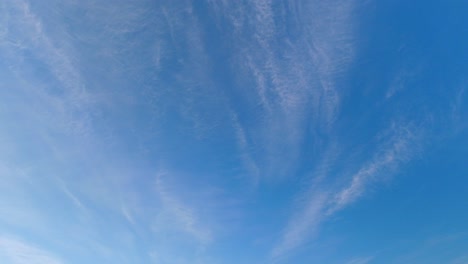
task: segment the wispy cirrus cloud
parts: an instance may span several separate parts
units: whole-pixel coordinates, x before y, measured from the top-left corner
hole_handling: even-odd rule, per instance
[[[106,151],[98,146],[102,138],[95,133],[93,119],[98,114],[95,96],[87,88],[88,80],[84,74],[80,60],[89,55],[75,49],[81,43],[75,37],[81,32],[70,33],[69,25],[73,20],[73,11],[64,23],[61,19],[67,4],[54,6],[57,12],[41,12],[41,4],[20,0],[1,3],[2,22],[0,33],[0,56],[2,60],[2,68],[6,73],[5,81],[0,84],[1,102],[7,111],[2,111],[1,116],[3,125],[0,131],[0,140],[10,143],[3,145],[2,162],[13,169],[0,175],[5,182],[1,189],[8,185],[14,186],[11,190],[0,194],[2,202],[0,206],[2,213],[0,229],[6,233],[19,228],[32,237],[40,237],[63,252],[64,259],[72,253],[91,251],[96,253],[95,259],[103,259],[120,254],[100,249],[119,247],[118,243],[105,241],[105,229],[99,228],[100,220],[112,214],[114,203],[111,199],[110,188],[119,185],[120,175],[106,176],[103,171],[116,165],[108,155],[100,156]],[[46,252],[20,241],[3,239],[0,246],[13,263],[63,263]],[[116,236],[131,236],[128,231],[118,226],[118,220],[113,222]],[[71,239],[63,239],[63,233],[71,234]],[[100,165],[92,164],[99,160]],[[131,240],[126,238],[117,241]]]
[[[241,72],[235,76],[236,82],[240,85],[239,96],[254,115],[250,118],[259,121],[243,127],[244,134],[254,142],[249,150],[255,153],[255,162],[259,168],[258,175],[264,179],[280,179],[285,177],[297,168],[297,163],[305,138],[309,135],[304,131],[315,131],[319,134],[329,134],[340,108],[340,95],[339,80],[353,59],[355,27],[354,17],[355,1],[319,1],[278,4],[273,1],[256,1],[252,3],[209,2],[217,17],[225,19],[231,27],[235,53],[233,64]]]
[[[392,124],[390,128],[382,134],[385,137],[376,150],[374,156],[360,167],[357,172],[351,175],[348,183],[341,187],[335,187],[329,184],[326,186],[315,181],[310,186],[306,193],[301,195],[303,198],[299,200],[300,204],[298,211],[294,212],[283,232],[279,243],[274,246],[271,252],[272,259],[277,259],[301,246],[305,242],[316,234],[322,222],[326,221],[326,219],[355,202],[361,197],[365,195],[372,186],[397,171],[399,167],[409,160],[417,152],[422,139],[420,130],[412,125],[396,124]],[[326,177],[322,175],[317,175],[317,178]],[[345,174],[350,173],[345,170]]]
[[[201,225],[200,221],[197,216],[193,208],[190,207],[178,199],[170,190],[164,180],[165,177],[169,177],[168,173],[159,172],[156,177],[156,185],[155,185],[157,196],[161,199],[162,205],[162,209],[169,214],[169,219],[175,219],[172,221],[163,223],[163,225],[169,225],[169,228],[174,228],[183,232],[193,237],[203,245],[205,245],[211,242],[213,238],[211,231],[205,227]],[[153,228],[157,231],[159,230],[158,223],[156,223]]]
[[[37,247],[19,240],[5,237],[0,237],[0,257],[5,260],[9,263],[14,264],[60,264],[64,263],[61,259],[54,254],[50,252]]]
[[[371,261],[375,258],[371,256],[372,257],[362,257],[353,259],[345,263],[348,264],[366,264],[371,263]]]
[[[309,199],[301,209],[293,215],[282,234],[281,242],[275,246],[271,252],[271,256],[275,259],[279,258],[300,246],[308,238],[316,231],[321,223],[325,219],[324,211],[326,208],[329,197],[328,193],[322,192],[324,193],[315,192]]]
[[[79,69],[76,65],[77,60],[69,42],[69,38],[63,31],[60,37],[50,35],[50,29],[45,27],[41,17],[33,11],[30,4],[26,1],[19,1],[7,2],[4,12],[8,14],[5,25],[7,33],[3,35],[2,51],[7,63],[10,64],[10,69],[21,79],[27,83],[30,79],[26,69],[31,70],[31,65],[24,62],[38,60],[44,65],[52,78],[47,86],[43,85],[35,85],[33,90],[30,84],[20,87],[29,93],[35,94],[37,99],[43,100],[55,113],[60,115],[62,120],[59,124],[70,133],[79,133],[83,135],[89,132],[89,118],[87,108],[90,107],[93,99],[87,90]]]
[[[462,255],[464,256],[457,257],[450,262],[452,264],[468,264],[468,256],[466,255]]]
[[[242,161],[248,173],[249,177],[249,181],[256,185],[259,183],[260,177],[260,170],[257,163],[254,159],[251,153],[251,143],[250,143],[245,130],[239,121],[237,115],[233,112],[231,112],[231,122],[234,129],[235,135],[240,153]]]
[[[392,124],[390,139],[383,143],[382,149],[378,149],[376,154],[373,159],[362,167],[351,177],[351,181],[348,186],[345,187],[335,194],[333,200],[333,205],[328,212],[330,214],[341,209],[354,202],[364,194],[368,186],[373,183],[378,181],[382,173],[389,173],[398,168],[402,163],[407,162],[410,158],[417,150],[421,140],[420,132],[410,126]]]
[[[451,104],[451,113],[450,115],[455,127],[455,131],[459,131],[465,128],[466,128],[466,124],[461,121],[467,116],[466,111],[465,104],[463,103],[467,97],[466,89],[465,87],[467,86],[463,86],[463,87],[458,89],[456,93],[455,97]]]
[[[209,80],[199,25],[186,2],[167,9],[165,19],[152,19],[147,17],[146,7],[140,2],[123,6],[91,3],[86,1],[70,5],[66,2],[46,18],[40,4],[20,0],[1,4],[2,21],[7,21],[0,26],[0,54],[13,75],[8,77],[17,89],[1,86],[0,94],[13,94],[16,101],[1,100],[9,108],[19,112],[24,119],[18,117],[0,130],[0,139],[9,143],[2,155],[6,165],[27,167],[31,182],[21,182],[17,172],[8,174],[8,184],[15,184],[14,195],[7,193],[0,194],[4,202],[0,204],[1,220],[6,224],[26,229],[39,237],[47,233],[61,237],[55,226],[73,234],[73,238],[64,242],[65,253],[95,251],[97,259],[132,259],[136,251],[131,251],[138,237],[150,245],[156,240],[152,223],[147,222],[156,214],[162,211],[165,231],[175,231],[193,238],[199,249],[213,240],[213,232],[203,224],[195,210],[174,193],[162,178],[158,178],[156,187],[145,193],[136,192],[133,182],[141,172],[132,169],[124,170],[116,169],[119,160],[127,160],[127,150],[124,154],[109,150],[119,148],[115,144],[126,144],[125,132],[120,123],[127,118],[117,114],[120,110],[110,113],[103,121],[100,115],[105,111],[114,111],[113,106],[122,107],[120,98],[127,96],[127,90],[133,92],[125,103],[160,107],[156,102],[162,94],[166,96],[181,95],[182,103],[176,105],[177,113],[190,122],[195,134],[202,134],[215,125],[216,120],[206,120],[205,113],[212,110],[199,108],[206,97],[214,103],[217,98],[212,86],[202,89]],[[142,78],[158,78],[159,71],[166,70],[161,65],[168,61],[173,66],[181,67],[181,71],[168,71],[172,82],[158,82],[158,90],[152,87],[150,99],[137,97],[147,92],[144,87],[139,90],[126,88],[138,86],[131,82],[142,82]],[[149,30],[146,39],[140,41],[125,36],[154,23],[156,32]],[[75,28],[72,24],[82,10],[87,14],[80,18],[80,25]],[[165,36],[164,24],[169,24],[173,43]],[[175,92],[169,89],[175,83],[181,88]],[[70,14],[65,23],[60,19],[62,14]],[[28,159],[29,152],[38,154],[36,159]],[[127,255],[114,249],[121,247],[127,249]],[[56,215],[64,216],[68,221],[58,221]],[[138,54],[139,48],[146,48],[142,55]],[[153,185],[143,177],[139,181]],[[173,100],[155,111],[163,110]],[[147,47],[146,43],[156,43],[154,47]],[[19,148],[20,142],[26,142],[23,149]],[[108,222],[100,229],[104,218]],[[145,199],[154,200],[156,204],[151,204]],[[153,57],[145,55],[153,50]],[[109,83],[117,84],[109,90]],[[85,24],[91,28],[83,30]],[[133,126],[129,134],[135,133]],[[153,134],[151,140],[158,139]]]

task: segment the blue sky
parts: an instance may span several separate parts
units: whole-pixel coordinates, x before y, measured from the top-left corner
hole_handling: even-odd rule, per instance
[[[333,264],[412,263],[468,264],[468,253],[468,40],[467,1],[338,0],[178,1],[123,0],[107,1],[44,1],[10,0],[0,2],[0,263],[22,264],[109,263],[204,264],[328,263]]]

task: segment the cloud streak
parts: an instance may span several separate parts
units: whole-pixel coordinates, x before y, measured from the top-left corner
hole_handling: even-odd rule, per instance
[[[374,257],[360,257],[362,258],[357,258],[353,259],[346,263],[347,264],[366,264],[371,262]]]
[[[168,177],[168,173],[159,172],[156,177],[156,191],[158,196],[161,200],[162,204],[162,208],[169,213],[169,217],[174,219],[173,223],[176,223],[176,228],[195,238],[197,240],[203,245],[205,245],[211,242],[213,238],[212,233],[206,228],[201,226],[193,208],[189,207],[174,196],[170,191],[164,181],[164,177]]]
[[[239,91],[243,100],[251,110],[257,123],[243,127],[244,134],[253,140],[260,179],[283,179],[297,168],[301,147],[306,137],[310,135],[304,132],[310,129],[326,135],[330,133],[340,108],[340,93],[337,82],[353,60],[354,52],[354,1],[312,1],[280,6],[273,1],[264,0],[251,3],[231,4],[227,2],[217,3],[210,3],[217,16],[225,18],[234,29],[233,34],[240,46],[235,46],[234,66],[242,72],[236,81],[241,85],[250,88]],[[239,145],[243,144],[243,137],[238,137]],[[241,152],[248,152],[245,148]],[[238,126],[234,124],[236,131]]]
[[[320,193],[316,192],[308,200],[303,208],[292,217],[283,233],[280,243],[275,246],[270,255],[275,259],[279,258],[298,247],[309,237],[315,232],[324,219],[323,211],[325,210],[327,203],[329,197],[327,193]]]
[[[0,237],[0,256],[6,257],[9,262],[7,263],[16,264],[60,264],[64,263],[56,256],[50,252],[46,251],[34,246],[12,238]]]
[[[372,161],[363,166],[359,171],[352,176],[350,184],[334,195],[333,202],[334,206],[330,208],[328,213],[330,214],[343,208],[355,201],[364,194],[368,185],[379,180],[378,176],[386,172],[390,172],[398,168],[400,164],[409,160],[409,159],[417,147],[418,143],[421,139],[417,135],[414,130],[406,126],[398,126],[392,125],[393,134],[385,145],[383,150],[379,150],[380,153],[376,154]]]
[[[301,205],[297,212],[294,213],[285,229],[283,230],[282,237],[279,243],[274,246],[271,253],[272,259],[278,259],[299,247],[309,239],[316,234],[321,223],[331,216],[355,202],[361,197],[364,196],[370,187],[394,172],[403,164],[408,161],[418,148],[421,136],[417,129],[412,126],[406,125],[399,125],[393,124],[386,134],[388,138],[382,142],[371,160],[363,164],[350,178],[349,182],[345,185],[341,187],[327,187],[322,184],[315,182],[310,186],[307,192],[305,201],[301,200]],[[318,175],[319,178],[323,178],[323,175]]]
[[[40,17],[32,11],[30,5],[25,1],[21,0],[7,3],[7,10],[11,13],[9,23],[8,34],[4,37],[16,43],[20,43],[16,47],[13,45],[8,46],[11,53],[16,59],[10,61],[20,61],[19,57],[24,59],[23,50],[28,50],[45,64],[52,75],[61,85],[53,85],[57,91],[45,88],[41,91],[42,97],[54,105],[56,111],[60,111],[69,121],[70,130],[78,130],[84,133],[86,128],[84,123],[87,117],[82,115],[80,122],[74,121],[70,117],[79,113],[84,114],[84,109],[91,105],[91,97],[85,88],[84,82],[71,54],[70,50],[66,49],[68,38],[66,35],[61,36],[61,43],[55,35],[53,39],[48,33]],[[19,70],[16,74],[22,74]]]

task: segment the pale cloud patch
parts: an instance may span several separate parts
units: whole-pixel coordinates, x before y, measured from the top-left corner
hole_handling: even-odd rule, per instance
[[[124,217],[130,224],[134,225],[136,224],[134,218],[134,217],[130,212],[128,208],[123,203],[121,207],[121,212]]]
[[[406,88],[408,86],[408,82],[409,82],[415,79],[415,77],[419,75],[422,71],[421,66],[419,65],[409,65],[411,66],[406,66],[401,69],[397,72],[388,89],[386,92],[385,97],[386,99],[390,99],[396,95],[403,92]]]
[[[15,1],[12,9],[15,14],[20,16],[10,24],[16,25],[17,29],[20,33],[10,37],[14,38],[23,43],[48,65],[49,69],[56,79],[62,83],[64,91],[73,103],[72,107],[78,107],[82,104],[90,100],[83,83],[82,78],[77,68],[74,64],[73,57],[61,46],[57,40],[49,36],[40,17],[34,13],[29,4],[25,1]]]
[[[234,129],[236,140],[237,138],[237,143],[240,153],[241,159],[246,169],[250,179],[254,185],[258,185],[260,174],[260,169],[257,163],[254,159],[251,153],[250,145],[249,143],[248,136],[244,128],[241,124],[236,114],[231,110],[231,122]]]
[[[168,214],[170,219],[175,219],[170,223],[164,223],[169,225],[169,227],[175,228],[186,233],[193,237],[203,245],[205,245],[211,242],[213,238],[211,231],[203,226],[202,226],[194,208],[189,206],[178,198],[169,188],[164,180],[165,177],[169,177],[168,173],[161,172],[156,175],[156,186],[155,186],[157,194],[161,201],[163,210]],[[158,227],[154,227],[157,232]]]
[[[224,10],[224,15],[233,24],[245,23],[251,25],[254,30],[242,31],[243,27],[238,28],[239,32],[233,32],[236,37],[249,45],[239,47],[234,61],[240,70],[238,83],[242,85],[247,84],[255,89],[242,90],[242,95],[256,113],[254,117],[258,122],[243,128],[246,134],[251,135],[256,148],[258,172],[261,178],[276,179],[283,179],[296,168],[301,148],[306,136],[304,132],[308,128],[329,134],[339,113],[341,92],[337,86],[337,80],[348,68],[354,57],[354,48],[355,24],[354,19],[355,1],[333,1],[325,3],[318,1],[312,1],[298,8],[293,6],[288,11],[285,6],[277,7],[273,1],[257,1],[253,4],[239,5],[239,16],[233,17]],[[300,36],[280,38],[287,30],[301,31]],[[218,14],[223,12],[222,5],[215,5]],[[300,21],[304,26],[295,25],[293,21]],[[283,49],[277,49],[276,45],[281,45]],[[285,28],[287,23],[292,28]],[[242,138],[237,139],[242,143]]]
[[[388,137],[380,146],[373,158],[362,166],[356,173],[351,176],[350,182],[339,188],[326,187],[320,184],[320,180],[313,181],[311,187],[307,191],[309,195],[302,195],[300,210],[294,213],[283,231],[281,241],[273,247],[271,254],[272,258],[277,258],[299,247],[308,239],[317,232],[321,223],[334,214],[350,205],[366,194],[371,184],[374,184],[386,178],[385,174],[389,174],[393,173],[405,162],[409,160],[418,147],[421,135],[412,125],[392,124],[391,128],[383,134]],[[317,174],[318,179],[325,177],[324,175]],[[329,159],[325,159],[323,163],[327,164]]]
[[[466,128],[466,124],[462,120],[466,119],[466,109],[463,108],[466,106],[466,99],[467,97],[465,85],[461,88],[458,89],[453,100],[452,99],[451,108],[451,113],[450,113],[452,121],[456,131],[459,131],[465,128]]]
[[[364,194],[369,184],[378,181],[378,176],[382,174],[397,169],[400,164],[410,159],[411,155],[416,151],[421,139],[418,132],[410,126],[392,124],[390,131],[391,137],[388,141],[381,145],[376,156],[368,163],[359,169],[351,178],[351,182],[334,196],[333,207],[332,206],[328,212],[330,214],[343,208],[355,201]]]
[[[8,263],[15,264],[63,264],[62,260],[50,252],[30,244],[25,243],[19,240],[4,237],[0,237],[0,256],[6,259]]]
[[[362,257],[353,259],[345,263],[348,264],[366,264],[371,263],[371,261],[375,258],[372,256],[368,257]]]
[[[65,182],[61,179],[57,177],[58,183],[60,189],[73,203],[76,207],[82,211],[87,213],[88,209],[86,207],[78,197],[75,193],[72,192]]]
[[[468,264],[468,255],[464,255],[466,256],[461,256],[456,258],[449,263],[453,264]]]
[[[328,196],[326,193],[319,193],[312,196],[304,208],[303,208],[293,216],[286,228],[281,241],[272,251],[272,257],[276,258],[294,249],[302,244],[306,238],[310,237],[324,219],[323,211],[325,207]]]

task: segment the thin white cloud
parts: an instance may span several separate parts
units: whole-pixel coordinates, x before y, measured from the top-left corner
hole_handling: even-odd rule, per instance
[[[468,255],[465,255],[457,257],[450,262],[450,264],[468,264]]]
[[[399,69],[385,94],[385,99],[389,99],[400,93],[408,86],[408,82],[415,78],[415,76],[416,76],[421,73],[421,66],[415,65],[411,65],[409,66],[404,66]]]
[[[317,181],[312,182],[310,187],[307,191],[306,195],[302,194],[306,199],[300,199],[300,209],[294,213],[282,233],[282,237],[279,243],[274,246],[271,253],[272,258],[276,259],[290,252],[299,247],[314,234],[318,231],[319,225],[329,217],[334,214],[355,202],[366,193],[371,184],[378,182],[380,178],[385,178],[385,174],[390,174],[399,168],[401,164],[409,160],[417,149],[421,139],[417,129],[409,125],[399,125],[393,124],[389,130],[384,133],[388,138],[382,143],[373,158],[362,166],[356,173],[352,175],[348,184],[338,189],[335,189],[318,184]],[[320,175],[316,177],[322,178],[326,176]]]
[[[452,102],[451,105],[451,113],[450,113],[453,124],[455,128],[455,131],[459,131],[467,127],[466,122],[462,121],[466,119],[463,112],[467,110],[463,107],[466,107],[466,89],[467,85],[465,85],[463,86],[457,90],[455,97]]]
[[[41,116],[31,112],[30,116],[37,116],[43,122],[48,118],[54,121],[47,120],[47,126],[52,125],[66,133],[84,136],[90,133],[90,115],[89,108],[93,103],[94,98],[90,95],[85,87],[85,83],[79,70],[76,66],[76,57],[68,35],[64,32],[60,32],[53,35],[43,22],[43,18],[36,14],[27,1],[20,0],[8,2],[3,10],[8,20],[6,24],[6,32],[3,37],[9,41],[2,43],[2,52],[11,72],[23,83],[18,88],[34,97],[36,102],[43,101]],[[26,50],[32,57],[45,65],[53,80],[49,80],[46,85],[43,78],[36,82],[30,79],[30,74],[26,69],[30,68],[29,57],[25,56]]]
[[[231,122],[233,126],[238,145],[239,150],[240,152],[241,158],[247,171],[249,175],[249,179],[253,182],[254,185],[258,184],[260,176],[260,170],[256,162],[253,158],[251,154],[250,146],[248,140],[245,130],[240,123],[238,118],[236,114],[231,110],[231,117],[232,121]]]
[[[128,158],[127,153],[110,153],[105,151],[118,148],[99,148],[103,145],[99,134],[91,134],[89,140],[99,142],[95,145],[83,147],[86,143],[80,137],[93,129],[88,114],[94,114],[87,108],[93,99],[85,88],[87,81],[81,73],[76,55],[72,53],[76,39],[68,39],[69,35],[61,36],[60,31],[62,23],[58,23],[59,17],[47,18],[26,1],[19,0],[0,4],[7,15],[0,19],[8,19],[8,23],[0,26],[0,38],[7,37],[14,42],[0,43],[2,56],[7,58],[4,64],[11,64],[10,69],[18,76],[13,76],[18,91],[18,97],[24,95],[34,103],[25,107],[10,104],[25,116],[27,120],[14,120],[28,130],[28,119],[34,119],[27,140],[21,140],[21,134],[8,133],[9,125],[3,127],[0,136],[12,143],[12,153],[20,142],[33,142],[37,144],[28,148],[34,154],[36,147],[45,151],[48,155],[41,156],[39,161],[28,160],[29,153],[15,159],[13,155],[3,154],[7,159],[6,164],[25,164],[31,168],[31,178],[44,185],[34,185],[35,192],[21,192],[20,198],[25,197],[25,204],[16,209],[18,202],[4,201],[1,205],[2,221],[17,227],[24,227],[38,236],[47,233],[59,236],[60,231],[53,228],[57,226],[63,227],[65,232],[71,232],[74,239],[65,242],[66,247],[76,247],[80,250],[95,247],[92,242],[101,242],[112,251],[96,249],[97,258],[120,256],[124,252],[114,252],[121,244],[125,244],[131,255],[132,243],[137,237],[155,240],[150,234],[150,224],[146,222],[154,211],[154,204],[144,199],[160,200],[163,204],[163,211],[169,216],[167,223],[192,236],[202,244],[208,244],[212,239],[212,232],[203,226],[196,211],[169,190],[163,179],[158,181],[157,188],[159,197],[155,197],[154,192],[133,194],[129,179],[134,180],[137,173],[131,169],[126,171],[131,165],[116,166],[116,156]],[[189,73],[194,68],[206,68],[204,64],[199,67],[193,67],[199,62],[204,61],[199,31],[187,29],[187,45],[197,45],[190,54],[190,65],[185,65],[184,69]],[[120,29],[126,32],[131,31],[130,25],[114,26],[115,21],[129,13],[113,4],[112,10],[116,13],[105,13],[102,19],[111,24],[109,30]],[[22,66],[34,68],[36,60],[50,75],[32,76]],[[68,210],[77,208],[89,212],[89,218],[76,217],[60,210],[64,208]],[[61,197],[65,199],[58,201],[50,200],[58,205],[42,210],[42,200],[51,197]],[[197,24],[183,21],[173,26],[178,30],[185,30],[185,25],[191,24],[196,30]],[[166,54],[155,54],[156,63],[164,63]],[[123,217],[134,226],[129,230],[120,224]],[[102,39],[113,40],[105,44],[119,45],[123,43],[105,35]],[[190,99],[197,92],[195,87],[190,87],[185,96]],[[91,37],[86,31],[82,36],[90,38],[90,47],[98,46]],[[124,72],[122,64],[116,63],[109,66],[112,71],[115,67]],[[114,142],[120,139],[116,126],[108,125],[118,138]],[[31,63],[24,54],[25,49],[35,59]],[[89,80],[97,85],[110,85],[99,80]],[[99,227],[102,220],[111,219],[104,228]],[[56,216],[70,217],[67,221],[58,221]],[[58,183],[52,179],[58,172],[61,178]],[[94,9],[89,11],[88,16],[98,15]],[[180,12],[175,19],[179,19],[188,14]],[[57,26],[50,30],[51,22],[57,22]],[[74,33],[78,39],[81,33],[78,29]],[[44,219],[30,217],[36,213]],[[129,57],[109,59],[121,60],[129,59]],[[85,17],[86,23],[95,18]],[[113,217],[121,213],[122,219]],[[199,74],[195,73],[190,77],[197,78]],[[80,6],[84,10],[88,10],[88,6]],[[112,236],[104,235],[112,230]],[[123,32],[113,32],[114,36]],[[14,191],[23,190],[15,187]],[[123,55],[110,52],[113,55]],[[41,179],[52,180],[46,182]],[[18,199],[10,196],[9,199]],[[100,25],[94,28],[98,30]]]
[[[75,66],[70,56],[66,53],[65,49],[58,46],[47,33],[40,18],[32,11],[29,5],[26,1],[19,0],[14,2],[19,15],[14,22],[17,23],[20,30],[20,41],[27,42],[31,45],[32,50],[37,53],[37,56],[44,60],[53,74],[62,84],[66,91],[73,99],[78,101],[76,106],[83,103],[88,100],[86,91],[79,72]]]
[[[341,209],[355,201],[364,194],[368,185],[378,180],[377,176],[384,172],[388,172],[397,167],[403,162],[407,160],[416,146],[416,141],[419,140],[415,135],[413,131],[409,130],[405,127],[397,129],[398,130],[391,140],[387,149],[378,154],[372,161],[360,169],[357,173],[352,176],[350,184],[337,193],[334,198],[333,205],[329,212],[330,213]]]
[[[274,247],[271,254],[273,258],[278,258],[301,245],[306,239],[312,235],[324,219],[324,215],[323,212],[327,202],[328,194],[324,193],[316,193],[310,197],[308,203],[297,213],[293,217],[288,224],[284,232],[280,243]]]
[[[121,208],[121,212],[125,219],[131,224],[135,226],[136,225],[136,221],[135,223],[134,217],[129,211],[125,205],[122,205]]]
[[[241,89],[242,96],[252,109],[252,118],[259,121],[243,128],[245,133],[251,136],[256,148],[257,164],[260,177],[282,178],[295,169],[305,137],[305,131],[309,128],[326,133],[330,132],[340,108],[340,91],[337,86],[337,78],[346,71],[354,55],[353,37],[355,32],[353,14],[355,1],[334,1],[305,3],[300,7],[290,6],[291,10],[278,10],[287,6],[276,6],[273,1],[264,0],[250,3],[234,5],[227,3],[211,3],[218,17],[225,17],[237,30],[233,31],[236,41],[232,44],[237,48],[234,59],[235,66],[239,69],[238,80],[239,85],[253,85],[254,89]],[[291,31],[299,31],[302,33],[290,38],[284,25],[291,25]],[[301,23],[296,25],[284,21],[289,19]],[[242,137],[238,137],[238,145],[242,145]],[[232,12],[239,13],[235,17]],[[289,16],[284,15],[291,11]],[[249,25],[248,29],[244,25]]]
[[[366,264],[371,263],[371,261],[375,258],[372,256],[368,257],[362,257],[353,259],[346,263],[347,264]]]
[[[4,257],[2,259],[6,258],[7,262],[13,264],[60,264],[64,263],[56,256],[50,252],[37,247],[12,238],[0,237],[0,256]]]
[[[174,194],[170,192],[164,181],[164,177],[168,177],[169,175],[163,172],[159,172],[156,177],[156,190],[157,194],[161,201],[163,210],[167,211],[174,220],[172,223],[176,225],[175,227],[180,230],[190,235],[195,238],[203,245],[205,245],[212,241],[213,237],[211,231],[201,225],[197,216],[195,213],[194,209],[190,207],[186,204],[179,200]]]
[[[72,192],[66,184],[61,178],[57,177],[56,179],[57,179],[60,190],[73,202],[75,206],[84,212],[86,212],[88,211],[87,207],[83,205],[82,201],[77,197],[77,195]]]
[[[283,233],[282,241],[274,247],[271,254],[273,258],[280,257],[290,251],[299,246],[308,238],[313,237],[317,229],[326,216],[324,213],[327,207],[330,195],[322,186],[330,172],[330,170],[335,163],[340,151],[336,145],[332,144],[326,149],[317,165],[314,169],[309,181],[304,183],[308,188],[301,192],[296,201],[296,208]]]

